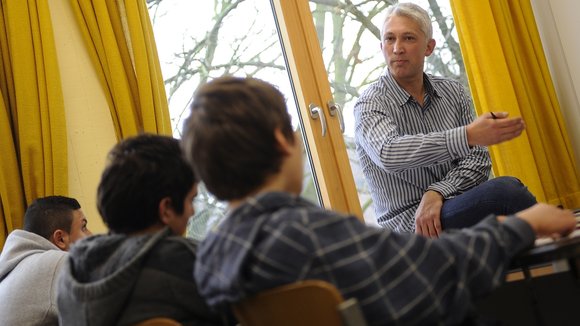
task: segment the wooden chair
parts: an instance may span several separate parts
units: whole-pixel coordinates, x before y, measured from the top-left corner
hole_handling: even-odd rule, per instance
[[[335,286],[327,282],[319,280],[308,280],[282,286],[262,292],[233,305],[234,313],[242,326],[294,326],[298,325],[305,326],[320,326],[367,325],[357,302],[354,298],[345,301]]]
[[[156,317],[154,318],[148,319],[140,322],[134,325],[135,326],[182,326],[182,324],[170,318],[162,317]]]

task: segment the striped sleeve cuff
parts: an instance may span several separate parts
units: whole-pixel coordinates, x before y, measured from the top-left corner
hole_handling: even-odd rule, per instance
[[[448,199],[453,196],[457,193],[457,189],[456,186],[449,182],[445,181],[439,181],[429,186],[427,190],[431,190],[435,191],[439,193],[444,197],[442,198]]]
[[[461,127],[457,128],[446,131],[445,133],[447,148],[451,158],[454,159],[464,157],[470,154],[470,148],[468,144],[466,126]]]

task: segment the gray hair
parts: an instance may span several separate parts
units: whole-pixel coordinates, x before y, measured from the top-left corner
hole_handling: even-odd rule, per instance
[[[413,20],[419,25],[420,29],[424,34],[428,40],[433,39],[433,31],[432,24],[431,20],[427,11],[421,7],[413,3],[407,3],[398,3],[391,6],[387,9],[387,12],[381,28],[381,43],[384,36],[384,25],[391,17],[396,16],[403,16],[409,18]]]

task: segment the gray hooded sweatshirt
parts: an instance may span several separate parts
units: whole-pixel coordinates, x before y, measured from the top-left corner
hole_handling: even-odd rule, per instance
[[[22,230],[15,230],[8,235],[3,251],[0,255],[0,325],[8,326],[17,325],[58,325],[57,298],[57,276],[64,265],[66,253],[44,238],[36,234]]]

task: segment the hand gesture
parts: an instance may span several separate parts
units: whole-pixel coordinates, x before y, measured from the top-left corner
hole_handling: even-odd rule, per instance
[[[418,207],[415,213],[415,233],[420,234],[427,237],[438,238],[442,231],[440,214],[443,203],[443,199],[442,195],[435,191],[429,190],[424,194]]]
[[[521,134],[525,128],[525,124],[522,117],[508,118],[508,112],[499,112],[495,113],[491,112],[483,115],[479,117],[466,127],[468,143],[471,146],[480,145],[485,146],[497,144],[515,138]]]

